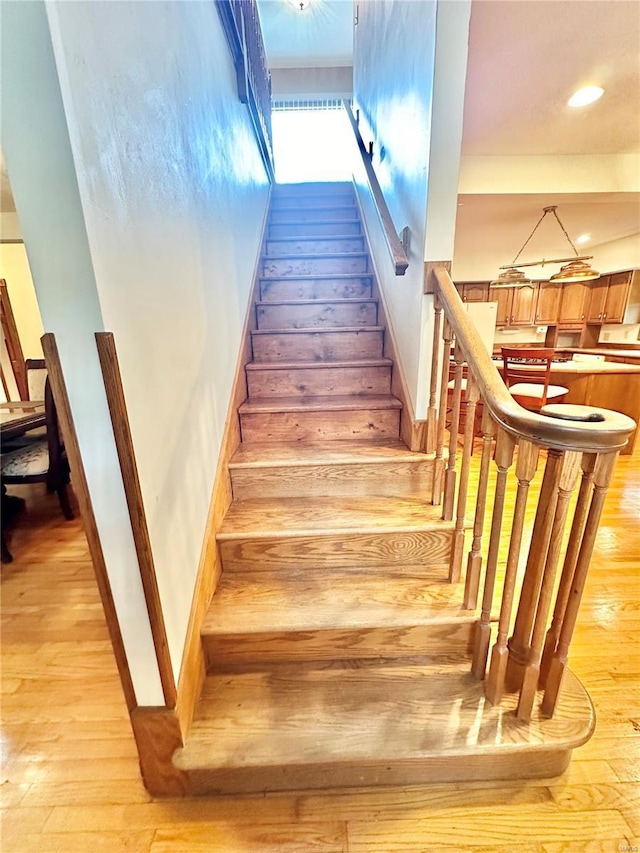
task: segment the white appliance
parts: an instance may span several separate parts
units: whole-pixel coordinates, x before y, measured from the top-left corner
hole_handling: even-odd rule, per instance
[[[497,302],[491,302],[485,303],[480,302],[476,303],[465,303],[465,308],[469,316],[477,330],[489,354],[492,356],[495,339],[497,312]]]

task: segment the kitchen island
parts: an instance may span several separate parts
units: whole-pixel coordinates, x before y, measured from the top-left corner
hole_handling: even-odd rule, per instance
[[[633,364],[595,360],[582,362],[578,361],[566,361],[554,362],[551,367],[551,383],[569,388],[569,392],[563,402],[609,409],[622,413],[632,418],[636,423],[640,423],[640,364]],[[637,427],[622,453],[627,454],[633,453],[638,432]],[[494,363],[502,371],[502,359],[494,357]],[[517,369],[526,368],[526,365],[520,364]]]

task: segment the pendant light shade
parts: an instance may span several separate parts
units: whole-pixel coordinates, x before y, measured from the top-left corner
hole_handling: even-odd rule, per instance
[[[563,283],[568,283],[593,280],[599,278],[600,272],[593,270],[589,264],[581,260],[575,260],[563,266],[559,272],[550,277],[549,281]]]
[[[532,281],[528,278],[527,278],[522,270],[514,268],[511,268],[502,273],[494,280],[490,282],[490,287],[512,287],[526,284]]]

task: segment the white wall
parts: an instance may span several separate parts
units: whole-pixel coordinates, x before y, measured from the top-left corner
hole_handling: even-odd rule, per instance
[[[190,2],[50,4],[50,17],[55,25],[56,59],[64,81],[63,92],[105,328],[115,334],[173,667],[178,674],[208,508],[267,200],[268,183],[245,106],[238,101],[235,74],[214,3]]]
[[[39,310],[34,286],[24,245],[20,242],[11,244],[0,244],[0,277],[5,279],[18,334],[25,359],[30,358],[42,358],[42,347],[40,341],[43,331],[42,321]]]
[[[115,334],[174,672],[178,674],[209,502],[268,195],[268,182],[253,136],[247,108],[238,102],[235,75],[214,3],[177,2],[47,3],[47,8],[75,168],[86,233],[90,267],[95,278],[93,330],[103,328]],[[58,332],[61,345],[67,330],[50,319],[64,308],[75,325],[80,306],[56,290],[32,261],[32,267],[46,328]],[[105,519],[103,543],[124,535],[120,517]],[[17,191],[16,200],[29,250],[46,242],[46,233],[28,234]],[[124,561],[108,559],[110,577],[137,571]],[[88,274],[75,276],[74,288],[87,287]],[[77,427],[91,440],[93,425],[75,422]],[[142,612],[125,612],[120,620],[143,619]],[[13,185],[12,162],[6,150]],[[74,370],[68,358],[64,370]],[[80,394],[74,403],[84,405]]]
[[[93,336],[103,326],[83,216],[44,4],[40,2],[3,4],[2,15],[2,142],[45,329],[56,335],[73,415],[124,643],[138,703],[148,705],[164,703],[113,438]]]
[[[423,270],[433,81],[435,49],[436,0],[378,0],[360,3],[354,43],[354,101],[361,114],[361,130],[366,146],[371,138],[374,142],[374,166],[397,231],[408,225],[411,232],[411,247],[409,268],[403,277],[395,276],[374,212],[366,214],[377,269],[389,312],[414,409],[417,401],[419,381],[423,301]]]

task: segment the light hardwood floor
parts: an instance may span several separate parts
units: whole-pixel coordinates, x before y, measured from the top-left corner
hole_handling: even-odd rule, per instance
[[[479,783],[321,793],[153,802],[140,782],[135,748],[80,523],[63,521],[54,498],[41,497],[34,487],[27,491],[32,528],[24,516],[11,541],[16,561],[2,567],[2,853],[119,851],[249,853],[412,853],[424,851],[538,851],[542,853],[638,850],[640,846],[640,456],[621,458],[607,503],[569,664],[591,693],[598,717],[595,736],[575,754],[570,768],[561,778],[514,783]]]

